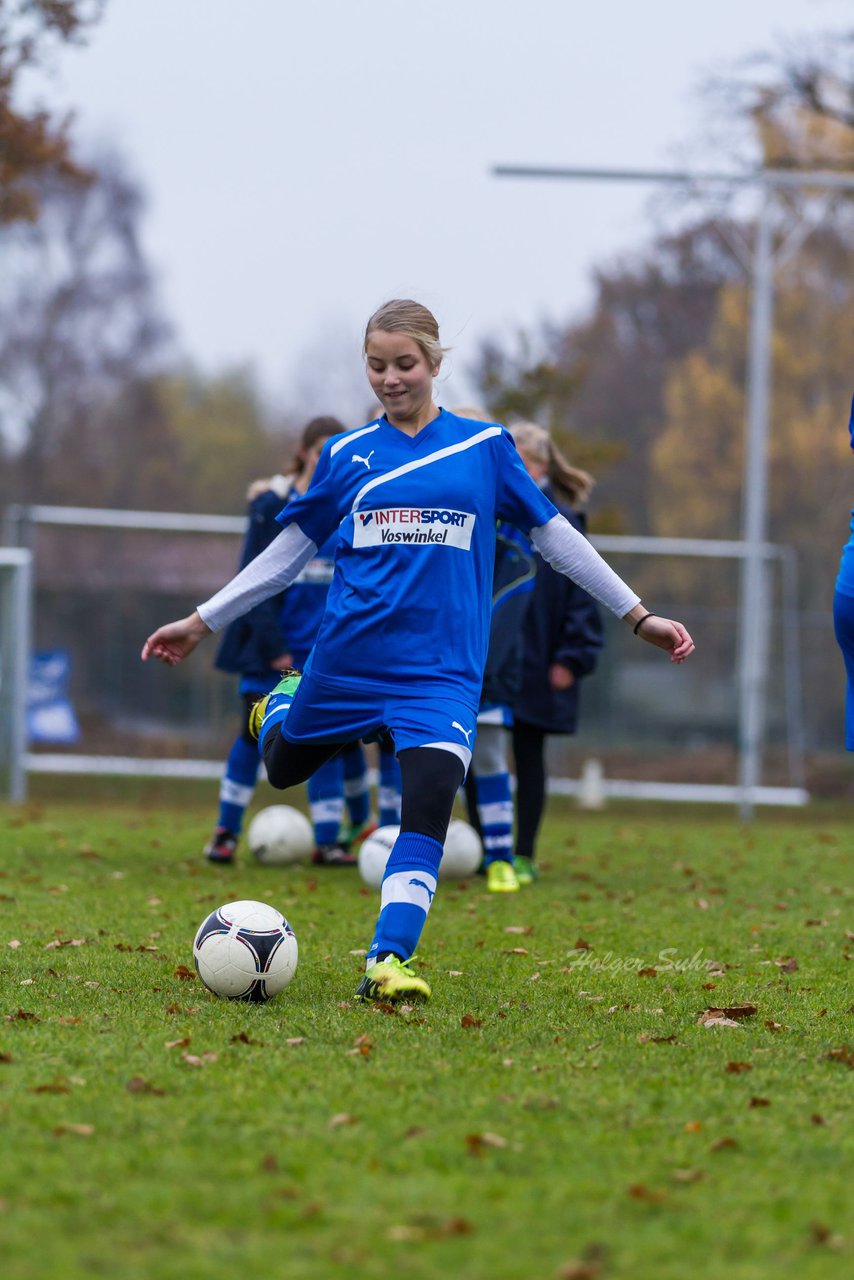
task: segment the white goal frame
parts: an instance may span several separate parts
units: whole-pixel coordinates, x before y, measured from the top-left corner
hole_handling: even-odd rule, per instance
[[[765,542],[759,546],[759,557],[765,577],[776,562],[781,568],[784,651],[783,655],[790,786],[767,787],[760,785],[645,782],[636,780],[602,779],[603,797],[737,805],[744,815],[758,805],[804,806],[810,798],[805,788],[799,645],[798,641],[796,561],[793,549]],[[5,526],[6,541],[33,547],[38,525],[244,535],[244,517],[50,506],[14,506],[7,511]],[[25,773],[69,773],[217,779],[222,775],[222,761],[192,759],[150,759],[58,753],[29,753],[24,744],[26,710],[16,711],[12,754],[16,798],[23,799]],[[593,535],[591,545],[611,557],[626,554],[747,560],[758,553],[755,545],[746,541]],[[746,731],[743,718],[738,730],[739,778],[760,777],[761,751],[757,734]],[[26,585],[16,589],[27,594],[27,603],[17,603],[19,635],[29,635],[31,575],[27,548],[4,553],[26,564]],[[548,783],[549,793],[583,797],[585,780],[551,778]],[[744,652],[737,675],[742,696],[748,681],[756,676],[747,670]],[[30,647],[20,645],[19,660],[25,671]],[[26,679],[20,677],[18,701],[23,707]],[[764,722],[764,686],[757,693]],[[766,610],[771,592],[763,591]],[[757,689],[752,686],[752,700],[756,701]]]
[[[5,794],[12,803],[21,803],[26,797],[27,689],[30,663],[31,641],[32,557],[28,549],[0,547],[0,794]]]

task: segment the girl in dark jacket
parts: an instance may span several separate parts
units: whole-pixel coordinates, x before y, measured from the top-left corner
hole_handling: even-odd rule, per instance
[[[604,638],[599,608],[591,596],[571,580],[557,573],[535,552],[536,569],[533,596],[523,622],[523,658],[520,684],[514,701],[512,739],[516,770],[516,835],[514,865],[520,884],[530,883],[535,874],[535,844],[545,805],[545,742],[548,734],[572,734],[577,728],[580,680],[593,672]],[[594,482],[588,474],[570,466],[542,427],[526,422],[510,427],[520,454],[530,474],[560,511],[576,528],[585,533],[585,517],[577,511],[588,499]]]

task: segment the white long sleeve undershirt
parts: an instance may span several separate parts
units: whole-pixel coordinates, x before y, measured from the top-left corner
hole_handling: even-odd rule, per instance
[[[614,571],[591,545],[584,535],[574,528],[564,516],[557,514],[544,525],[531,530],[532,542],[539,553],[553,568],[571,578],[618,617],[623,617],[641,600]]]
[[[290,524],[224,588],[196,608],[210,631],[217,632],[266,598],[288,587],[317,552],[317,547],[296,524]],[[558,571],[570,577],[616,615],[622,617],[638,603],[640,599],[609,566],[588,542],[562,515],[557,514],[546,524],[531,531],[532,541],[541,556]]]
[[[317,552],[317,545],[308,538],[296,524],[290,524],[255,558],[223,588],[207,601],[197,607],[197,611],[211,631],[216,632],[251,609],[260,602],[288,587]]]

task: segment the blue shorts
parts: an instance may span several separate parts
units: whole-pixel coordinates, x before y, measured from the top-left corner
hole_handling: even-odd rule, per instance
[[[335,742],[369,738],[385,728],[391,732],[397,752],[414,747],[432,746],[447,750],[458,756],[468,770],[476,731],[477,707],[452,696],[445,697],[416,690],[378,691],[359,684],[356,678],[345,681],[334,680],[309,671],[304,673],[282,728],[283,737],[290,742]]]

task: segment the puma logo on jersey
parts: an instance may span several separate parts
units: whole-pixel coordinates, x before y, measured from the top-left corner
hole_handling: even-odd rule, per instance
[[[430,902],[431,902],[435,891],[430,889],[430,887],[421,879],[413,877],[407,882],[411,885],[416,885],[424,889],[428,893]]]
[[[362,462],[369,471],[370,469],[370,460],[376,450],[372,450],[367,457],[363,457],[357,454],[353,454],[351,460],[353,462]]]
[[[472,732],[471,730],[467,731],[458,722],[453,721],[451,727],[458,729],[465,737],[467,745],[468,743]]]

